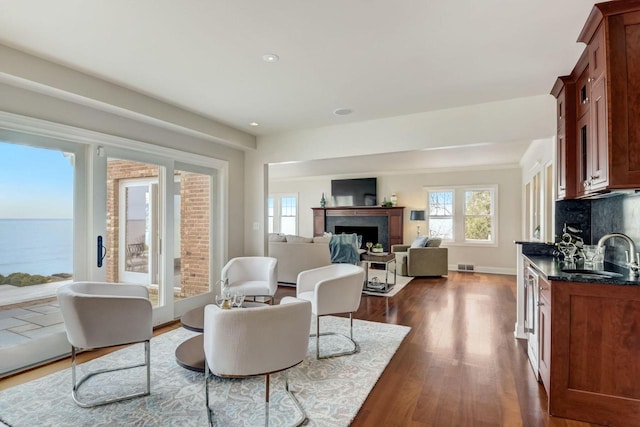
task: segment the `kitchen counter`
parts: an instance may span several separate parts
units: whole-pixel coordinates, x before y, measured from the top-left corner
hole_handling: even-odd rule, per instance
[[[602,271],[602,270],[615,273],[622,274],[622,277],[604,278],[606,277],[591,277],[563,272],[562,269],[566,266],[565,262],[561,261],[556,258],[551,256],[531,255],[524,255],[543,276],[546,280],[551,281],[577,282],[603,284],[619,285],[636,286],[640,286],[640,278],[631,276],[629,269],[610,263],[597,264],[598,268],[591,268],[594,270]],[[580,260],[571,268],[584,269],[583,262]]]

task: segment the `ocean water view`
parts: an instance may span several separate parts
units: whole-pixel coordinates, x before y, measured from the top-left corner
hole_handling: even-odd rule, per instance
[[[73,274],[73,219],[0,219],[0,274],[6,276],[12,273],[18,272],[43,275],[47,276],[59,273]]]

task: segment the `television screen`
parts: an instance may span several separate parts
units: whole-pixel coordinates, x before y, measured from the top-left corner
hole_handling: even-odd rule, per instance
[[[331,180],[332,200],[333,206],[377,206],[377,200],[376,196],[377,192],[377,178],[362,178],[358,179]]]

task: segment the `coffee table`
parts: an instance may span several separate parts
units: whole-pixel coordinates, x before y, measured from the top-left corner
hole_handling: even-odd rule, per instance
[[[363,289],[362,291],[378,293],[387,293],[396,285],[396,270],[395,265],[396,261],[395,257],[395,253],[389,253],[381,255],[375,255],[368,253],[361,254],[361,262],[366,264],[365,273],[365,279]],[[385,285],[382,289],[372,288],[370,286],[371,282],[369,280],[369,267],[373,264],[377,264],[384,265],[385,279]],[[392,262],[394,264],[393,279],[393,283],[389,285],[389,267]]]
[[[204,372],[205,368],[204,341],[202,332],[204,331],[204,306],[198,307],[186,312],[181,318],[181,324],[185,329],[196,332],[202,333],[186,340],[177,347],[175,351],[176,362],[182,367],[197,372]],[[256,307],[263,306],[263,303],[253,302],[244,302],[242,307]]]

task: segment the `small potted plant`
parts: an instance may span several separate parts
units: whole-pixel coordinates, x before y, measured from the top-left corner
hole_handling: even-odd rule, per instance
[[[378,243],[377,243],[371,248],[372,252],[379,253],[383,252],[383,248],[382,244]]]

